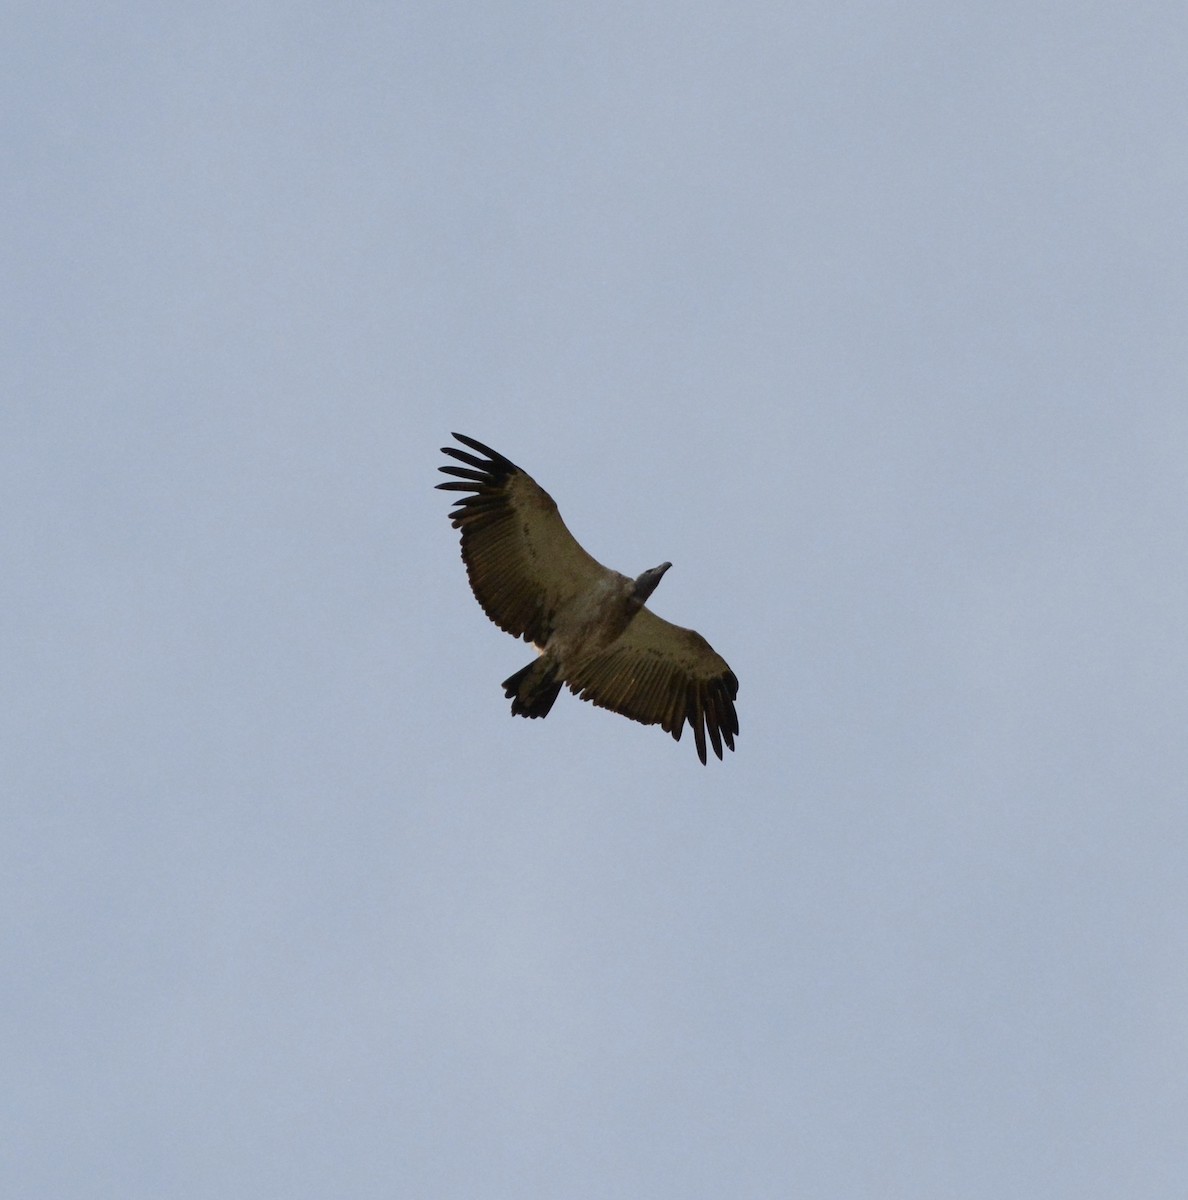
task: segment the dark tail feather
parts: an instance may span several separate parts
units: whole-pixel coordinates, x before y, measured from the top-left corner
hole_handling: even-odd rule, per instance
[[[542,718],[547,715],[562,687],[562,682],[556,679],[556,667],[543,658],[538,658],[503,682],[506,698],[512,699],[511,714],[532,718]]]

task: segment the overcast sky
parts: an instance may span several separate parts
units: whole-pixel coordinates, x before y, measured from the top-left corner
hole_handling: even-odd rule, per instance
[[[0,975],[0,1190],[6,1197],[555,1200],[1183,1198],[1188,1162],[1188,20],[1182,2],[963,3],[217,3],[17,5],[5,24],[0,363]],[[707,637],[740,677],[738,752],[702,768],[693,746],[562,695],[547,721],[512,720],[498,684],[532,654],[488,622],[469,592],[436,469],[452,429],[488,442],[538,478],[592,554],[626,574],[673,561],[650,606]]]

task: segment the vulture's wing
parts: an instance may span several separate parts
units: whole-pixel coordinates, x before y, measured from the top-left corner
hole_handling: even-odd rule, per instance
[[[551,631],[553,617],[562,601],[596,584],[608,571],[582,548],[565,525],[551,496],[515,464],[477,440],[454,432],[453,437],[479,454],[444,446],[441,451],[466,466],[442,466],[439,470],[461,481],[438,484],[439,489],[469,493],[456,500],[450,516],[454,527],[461,531],[462,553],[472,590],[488,617],[506,632],[543,646]]]
[[[722,743],[732,750],[739,727],[734,701],[738,691],[738,680],[725,661],[697,632],[669,623],[643,607],[623,634],[602,652],[586,660],[571,672],[566,684],[581,698],[645,724],[659,724],[679,742],[686,721],[692,727],[700,760],[706,764],[706,731],[718,758],[723,758]]]

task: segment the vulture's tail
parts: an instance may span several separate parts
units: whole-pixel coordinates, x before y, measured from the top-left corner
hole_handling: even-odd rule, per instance
[[[506,697],[512,700],[511,714],[532,718],[543,718],[548,714],[562,687],[562,682],[557,679],[557,668],[544,657],[535,660],[503,682]]]

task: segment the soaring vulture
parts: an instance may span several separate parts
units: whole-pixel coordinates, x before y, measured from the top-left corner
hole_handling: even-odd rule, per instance
[[[535,644],[541,656],[502,683],[513,714],[531,718],[547,716],[563,684],[578,696],[644,724],[658,724],[679,741],[686,722],[692,727],[699,757],[706,764],[706,733],[719,760],[724,743],[732,751],[739,726],[734,704],[739,682],[724,659],[697,633],[665,621],[643,605],[672,563],[665,562],[632,579],[602,566],[584,550],[567,529],[551,496],[515,464],[477,440],[455,432],[452,436],[477,454],[446,446],[441,451],[464,465],[438,468],[458,480],[436,485],[443,490],[467,493],[455,501],[449,518],[461,534],[462,554],[474,595],[490,619],[504,631]]]

